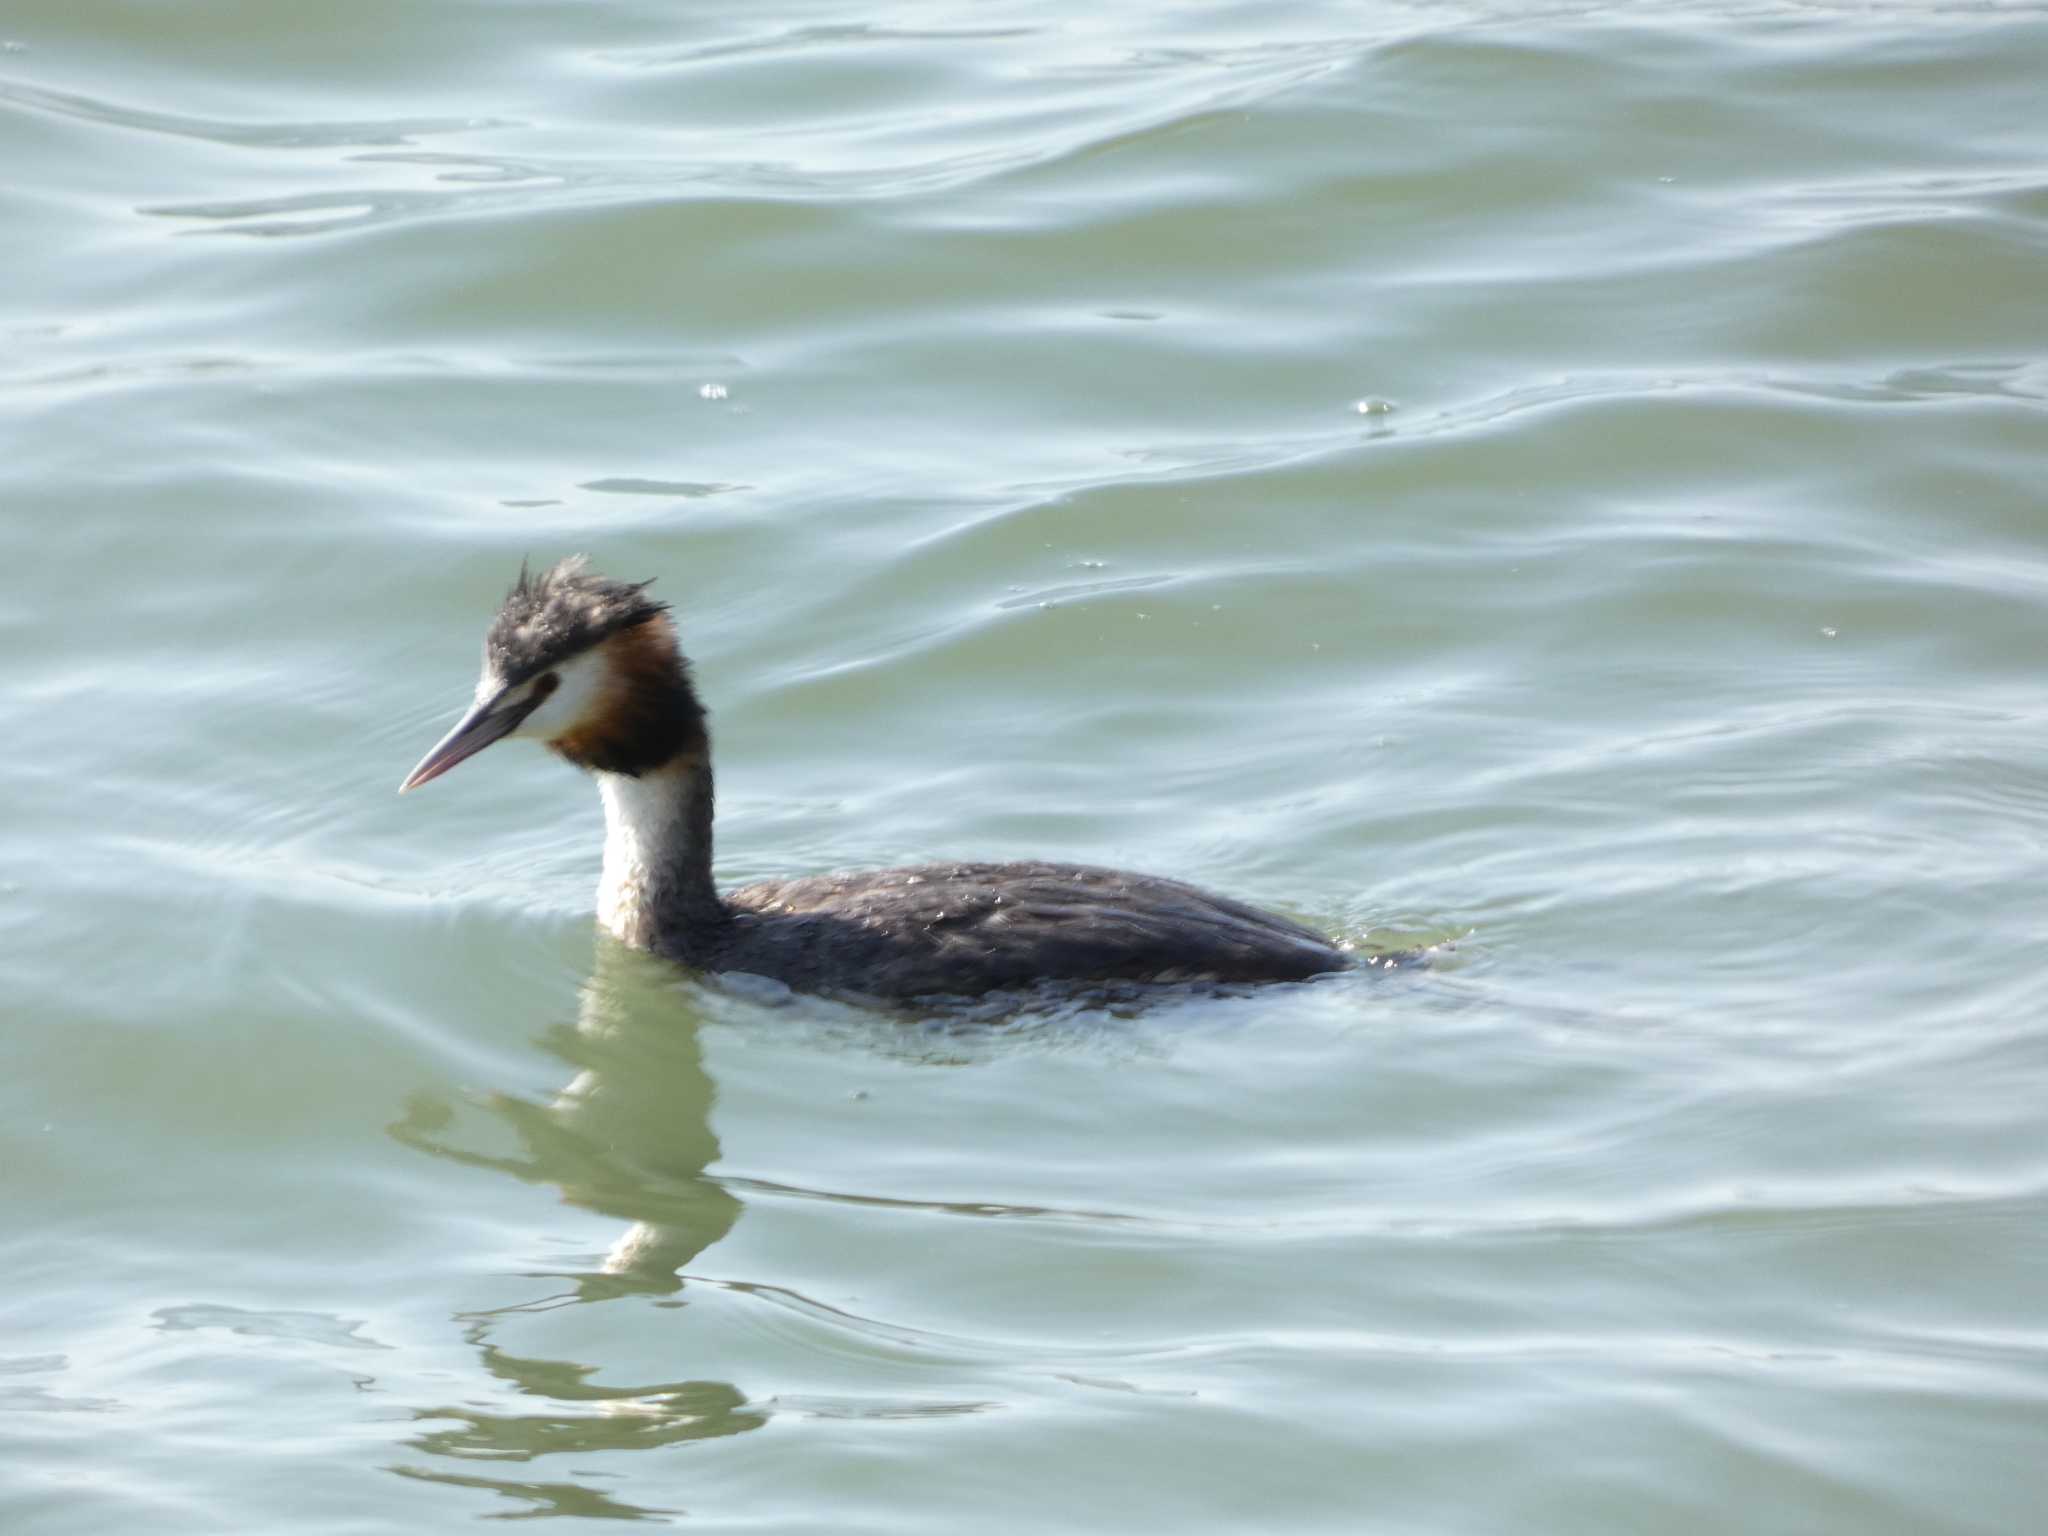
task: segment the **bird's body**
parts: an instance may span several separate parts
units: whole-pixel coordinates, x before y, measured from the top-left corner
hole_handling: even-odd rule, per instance
[[[405,781],[411,789],[505,735],[534,736],[597,777],[608,827],[597,915],[620,940],[699,970],[762,975],[795,989],[895,1001],[1029,989],[1048,983],[1260,982],[1302,980],[1349,966],[1347,952],[1306,927],[1182,882],[1103,868],[1042,862],[944,864],[758,882],[720,893],[711,879],[712,777],[704,718],[664,609],[635,586],[602,580],[571,560],[535,578],[524,572],[492,627],[476,705]]]
[[[712,969],[765,975],[804,991],[842,991],[888,999],[1024,990],[1046,982],[1195,982],[1300,980],[1345,966],[1344,955],[1312,931],[1185,883],[1110,869],[1035,862],[946,864],[760,882],[726,893],[728,918],[718,933],[692,937],[711,944],[701,960],[682,945],[676,958]]]

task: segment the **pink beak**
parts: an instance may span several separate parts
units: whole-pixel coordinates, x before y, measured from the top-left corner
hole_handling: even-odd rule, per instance
[[[425,756],[404,780],[398,792],[402,794],[430,781],[507,735],[521,723],[539,701],[525,701],[509,706],[501,706],[502,693],[472,707]]]

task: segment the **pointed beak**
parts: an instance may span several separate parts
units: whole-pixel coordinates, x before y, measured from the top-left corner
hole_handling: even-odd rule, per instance
[[[402,794],[438,777],[464,760],[476,754],[514,730],[534,708],[534,702],[526,701],[505,705],[501,693],[472,707],[426,755],[398,788]]]

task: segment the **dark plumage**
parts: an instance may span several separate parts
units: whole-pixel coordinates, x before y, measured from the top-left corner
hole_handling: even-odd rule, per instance
[[[578,558],[535,576],[524,569],[488,632],[482,700],[405,781],[410,789],[507,734],[538,736],[562,757],[598,775],[609,825],[598,915],[616,937],[695,968],[765,975],[797,989],[893,1000],[1027,990],[1048,983],[1248,982],[1300,980],[1349,967],[1351,957],[1325,937],[1288,920],[1178,881],[1100,868],[1039,862],[950,864],[761,882],[720,894],[711,876],[713,782],[705,720],[664,606],[648,597],[643,584],[612,583],[587,572]]]
[[[569,557],[535,577],[525,562],[486,634],[486,657],[501,682],[513,685],[587,650],[619,632],[666,612],[669,606],[646,595],[652,580],[636,583],[612,581],[588,572],[584,557]]]
[[[700,965],[772,976],[797,990],[850,992],[891,999],[1029,989],[1044,982],[1210,982],[1300,980],[1347,967],[1349,959],[1321,935],[1284,919],[1178,881],[1103,868],[1033,861],[937,865],[754,883],[726,893],[727,921]]]

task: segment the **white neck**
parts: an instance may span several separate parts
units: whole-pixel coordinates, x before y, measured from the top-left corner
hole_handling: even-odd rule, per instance
[[[598,920],[623,943],[642,949],[678,947],[687,923],[713,915],[719,910],[709,873],[709,772],[693,759],[634,777],[600,772],[594,775],[605,807],[607,831],[597,903]]]

